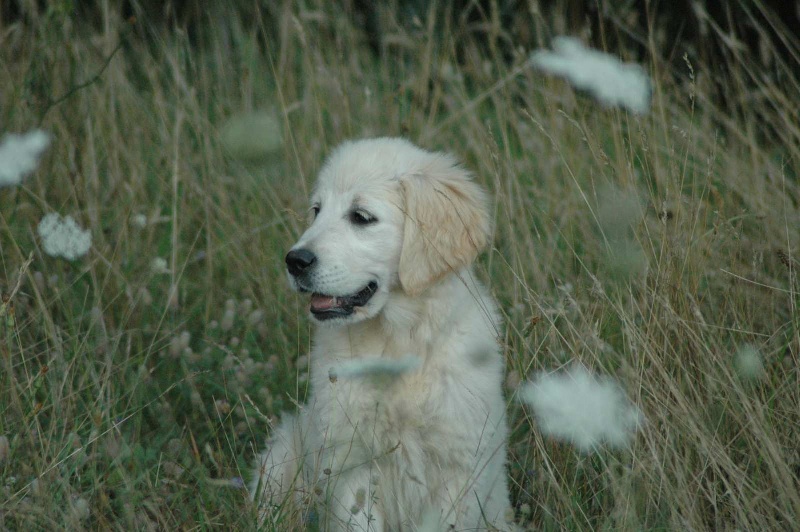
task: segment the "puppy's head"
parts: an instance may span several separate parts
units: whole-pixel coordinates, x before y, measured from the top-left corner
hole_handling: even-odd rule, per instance
[[[287,254],[286,261],[290,284],[298,291],[311,293],[310,312],[314,320],[340,325],[371,318],[380,313],[390,300],[393,292],[400,290],[411,297],[419,295],[448,274],[470,264],[488,242],[490,230],[485,193],[449,155],[427,152],[402,139],[380,138],[345,143],[335,150],[324,165],[311,200],[311,225]]]

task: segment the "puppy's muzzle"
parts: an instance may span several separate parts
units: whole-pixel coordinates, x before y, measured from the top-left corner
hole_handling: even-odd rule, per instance
[[[306,249],[298,249],[296,250],[292,250],[286,255],[285,260],[288,271],[292,276],[297,277],[305,273],[313,266],[317,259],[316,255],[312,252]]]

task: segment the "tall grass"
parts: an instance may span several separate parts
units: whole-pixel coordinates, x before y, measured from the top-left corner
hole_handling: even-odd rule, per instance
[[[282,255],[302,229],[308,189],[325,154],[344,138],[401,134],[425,146],[457,154],[494,194],[495,240],[478,268],[505,311],[504,351],[508,362],[507,392],[513,427],[509,473],[519,522],[536,529],[708,529],[785,530],[797,525],[800,469],[800,318],[797,274],[800,218],[797,167],[800,150],[796,68],[777,62],[775,82],[751,57],[732,47],[724,69],[666,62],[657,37],[648,38],[648,65],[655,81],[652,113],[642,118],[608,109],[525,66],[529,50],[507,53],[512,37],[490,12],[475,33],[430,13],[415,23],[397,24],[404,11],[383,10],[383,60],[374,57],[348,11],[323,1],[267,7],[246,4],[247,24],[232,12],[190,32],[121,19],[112,2],[98,2],[102,20],[82,21],[54,8],[3,28],[0,37],[0,107],[3,131],[25,131],[40,125],[54,136],[40,169],[19,187],[0,189],[0,287],[5,297],[0,328],[0,435],[8,438],[7,450],[0,440],[0,529],[129,529],[255,528],[255,514],[242,487],[253,455],[278,415],[304,398],[309,332],[302,299],[285,288]],[[514,397],[519,382],[538,369],[555,370],[575,360],[620,380],[648,422],[630,450],[586,454],[540,437],[534,421]],[[274,115],[283,128],[277,150],[243,162],[221,138],[229,117],[256,112]],[[93,234],[90,255],[73,263],[44,255],[34,227],[49,211],[72,215]],[[762,357],[764,372],[752,376],[736,369],[741,349]],[[542,43],[561,22],[532,11],[529,26],[542,29]],[[786,45],[797,50],[795,37],[784,34]],[[728,106],[718,104],[722,85]],[[300,527],[295,517],[284,528]]]

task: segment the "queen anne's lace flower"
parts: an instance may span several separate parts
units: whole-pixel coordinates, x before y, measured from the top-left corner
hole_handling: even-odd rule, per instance
[[[765,369],[763,359],[761,354],[756,347],[750,344],[745,344],[738,349],[734,357],[734,366],[737,373],[740,377],[746,380],[754,380],[762,377],[765,373]]]
[[[140,213],[132,216],[131,220],[131,224],[137,228],[142,229],[146,227],[148,223],[148,219],[146,215]]]
[[[262,160],[280,149],[283,143],[281,123],[277,116],[267,111],[259,111],[253,113],[238,115],[230,118],[221,129],[220,136],[224,147],[235,157],[247,161],[255,162]]]
[[[531,55],[531,63],[539,69],[551,74],[564,77],[576,88],[590,92],[602,105],[627,107],[633,113],[644,114],[649,110],[651,94],[651,83],[649,77],[639,65],[631,63],[623,63],[615,57],[602,52],[584,47],[579,39],[568,37],[557,37],[553,42],[553,51],[540,50]]]
[[[35,130],[25,134],[6,134],[0,144],[0,187],[17,185],[21,183],[22,179],[36,169],[40,156],[50,144],[50,135],[42,130]]]
[[[584,366],[577,365],[564,373],[550,374],[540,373],[534,381],[524,385],[520,392],[520,398],[533,408],[541,433],[554,438],[572,443],[584,452],[591,451],[604,442],[616,447],[625,447],[645,419],[637,407],[629,402],[622,390],[613,379],[593,376]]]
[[[90,250],[92,238],[90,231],[82,229],[71,216],[62,217],[56,213],[50,213],[41,220],[37,229],[45,253],[53,257],[62,257],[71,261],[84,255]]]
[[[151,272],[158,274],[169,274],[170,272],[169,266],[167,260],[161,257],[155,257],[151,262]]]

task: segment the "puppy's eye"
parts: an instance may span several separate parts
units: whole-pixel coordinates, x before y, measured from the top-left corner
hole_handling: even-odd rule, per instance
[[[373,215],[366,211],[362,209],[356,209],[351,211],[349,215],[350,222],[355,225],[362,226],[370,225],[379,221]]]
[[[318,204],[314,204],[311,208],[312,215],[312,219],[315,219],[319,213],[321,208],[322,207]]]

